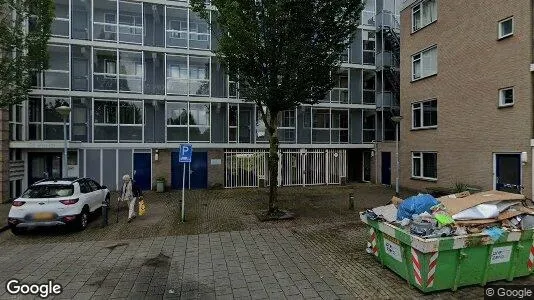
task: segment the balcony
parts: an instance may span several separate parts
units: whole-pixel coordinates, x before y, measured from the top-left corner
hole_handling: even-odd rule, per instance
[[[379,28],[387,27],[392,28],[400,31],[399,16],[389,11],[385,10],[380,12],[376,15],[376,27]]]
[[[388,91],[384,91],[386,92],[380,92],[376,94],[376,108],[377,110],[381,110],[389,108],[397,108],[399,107],[398,103],[396,103],[393,93]]]

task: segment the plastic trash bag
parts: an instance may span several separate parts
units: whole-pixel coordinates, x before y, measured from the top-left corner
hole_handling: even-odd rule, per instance
[[[454,220],[464,220],[483,219],[496,218],[499,214],[499,207],[494,204],[481,204],[462,211],[452,216]]]
[[[138,215],[141,216],[145,215],[146,213],[146,209],[145,202],[143,198],[141,198],[139,202],[139,208],[138,206],[139,210]]]
[[[413,214],[418,215],[424,212],[431,212],[431,207],[432,207],[438,204],[438,201],[432,196],[428,194],[418,194],[418,195],[410,197],[405,200],[401,203],[399,205],[397,213],[397,220],[400,221],[406,218],[411,219]]]

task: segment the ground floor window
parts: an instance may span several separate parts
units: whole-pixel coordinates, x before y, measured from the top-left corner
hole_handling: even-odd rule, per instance
[[[412,178],[424,179],[437,180],[437,153],[433,152],[412,152]]]

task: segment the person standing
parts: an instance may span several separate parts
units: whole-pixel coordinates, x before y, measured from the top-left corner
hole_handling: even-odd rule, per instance
[[[128,223],[132,221],[136,216],[135,209],[135,205],[137,200],[137,196],[134,192],[134,184],[129,175],[127,174],[123,176],[123,184],[121,192],[121,198],[120,196],[121,201],[127,201],[128,203],[129,208],[128,219]]]

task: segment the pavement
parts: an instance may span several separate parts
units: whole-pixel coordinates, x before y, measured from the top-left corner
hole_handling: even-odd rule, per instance
[[[295,220],[272,222],[259,222],[254,213],[266,206],[265,191],[257,189],[243,190],[225,190],[190,192],[186,195],[187,222],[181,224],[175,199],[179,193],[146,194],[145,199],[149,205],[149,214],[126,224],[126,211],[121,211],[121,221],[101,229],[99,219],[93,221],[88,229],[82,232],[41,231],[14,237],[9,231],[0,234],[0,283],[14,277],[25,282],[40,283],[52,279],[64,286],[64,292],[55,298],[78,299],[330,299],[482,299],[484,290],[479,286],[461,288],[455,292],[446,291],[424,295],[390,270],[381,266],[374,257],[365,252],[368,235],[365,225],[358,220],[357,211],[387,203],[394,193],[390,188],[363,184],[344,187],[282,188],[280,206],[298,212]],[[348,210],[348,193],[355,193],[356,211]],[[12,299],[2,283],[0,287],[0,299]],[[534,284],[534,278],[530,277],[516,279],[514,283]],[[0,218],[6,211],[4,206],[0,206]]]

